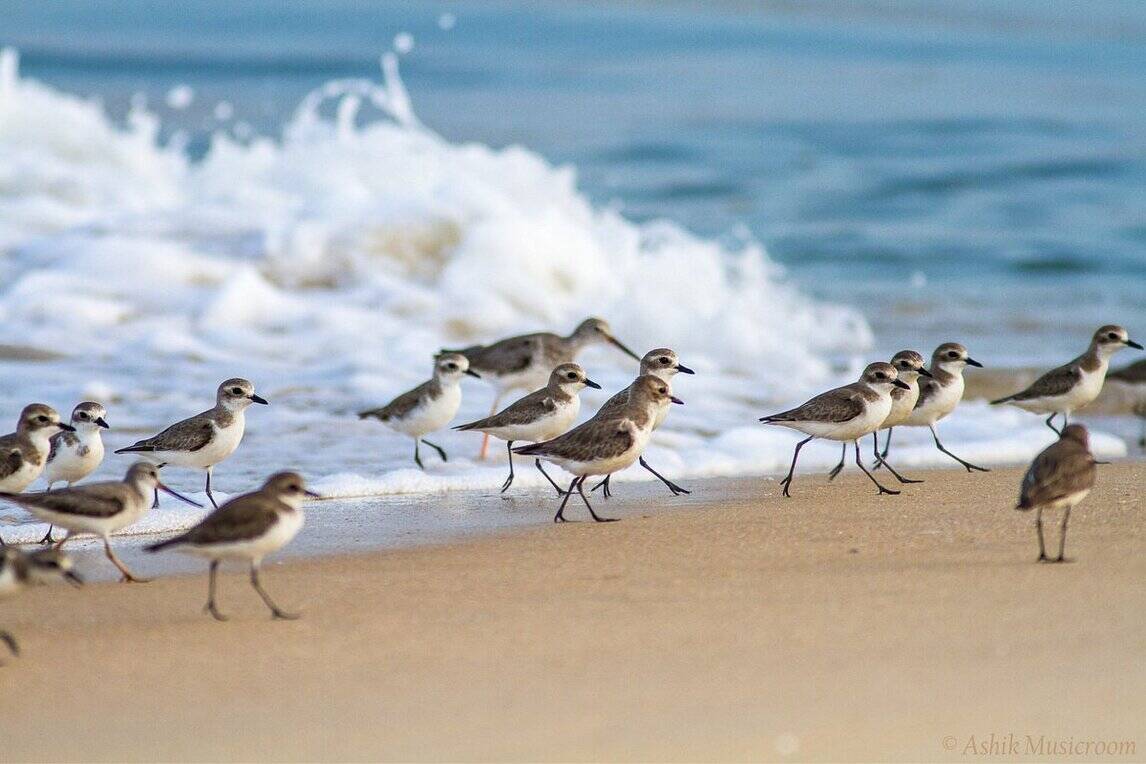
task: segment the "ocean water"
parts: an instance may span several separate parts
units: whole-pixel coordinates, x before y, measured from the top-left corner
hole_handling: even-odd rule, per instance
[[[26,401],[43,399],[64,411],[85,397],[108,402],[114,448],[210,405],[218,380],[248,375],[273,405],[250,412],[243,448],[216,472],[221,491],[245,490],[273,468],[298,467],[326,494],[344,496],[497,488],[505,462],[477,464],[475,435],[442,434],[451,462],[413,470],[410,441],[353,415],[424,380],[436,349],[542,328],[567,331],[586,315],[601,315],[635,349],[672,345],[698,373],[676,385],[685,401],[655,438],[649,459],[676,478],[766,473],[785,468],[795,437],[754,419],[855,375],[867,360],[960,338],[989,366],[1047,365],[1079,352],[1096,324],[1117,321],[1145,335],[1146,182],[1146,12],[1137,4],[993,3],[809,4],[466,4],[204,2],[193,7],[122,2],[0,3],[0,343],[51,352],[51,360],[0,359],[0,410],[11,420]],[[941,427],[947,445],[969,459],[993,464],[1024,461],[1051,439],[1038,418],[970,402]],[[591,349],[580,359],[609,392],[626,384],[635,369],[613,350]],[[896,433],[901,466],[946,465],[923,431]],[[460,421],[484,414],[493,396],[481,382],[466,380]],[[170,507],[148,519],[150,531],[181,527],[195,515]],[[804,451],[808,470],[834,464],[839,447],[827,444]],[[1120,437],[1099,432],[1095,447],[1106,457],[1127,452]],[[201,476],[173,471],[168,480],[192,492]],[[99,475],[119,474],[128,461],[113,456]],[[586,391],[586,415],[606,396]],[[522,488],[539,485],[523,468]]]

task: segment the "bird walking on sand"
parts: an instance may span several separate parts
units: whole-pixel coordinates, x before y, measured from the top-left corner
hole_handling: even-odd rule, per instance
[[[161,482],[157,466],[140,460],[131,466],[122,481],[96,482],[49,492],[30,494],[0,493],[0,500],[5,500],[19,505],[41,520],[64,528],[68,534],[54,546],[59,550],[73,535],[94,534],[102,539],[106,556],[121,572],[124,582],[144,582],[148,580],[136,576],[115,554],[110,545],[110,535],[137,522],[149,508],[154,491],[161,490],[195,507],[202,506],[175,492]]]
[[[52,549],[43,549],[28,553],[16,547],[6,547],[0,550],[0,599],[8,599],[16,595],[27,585],[49,583],[62,579],[80,587],[83,583],[82,578],[73,571],[73,561],[65,552]],[[13,635],[5,630],[0,630],[0,639],[9,649],[13,656],[19,656],[19,646]]]
[[[0,437],[0,493],[18,493],[23,491],[37,479],[42,472],[51,448],[51,437],[57,433],[74,430],[73,426],[61,422],[58,413],[49,406],[37,403],[26,406],[21,412],[16,432]],[[5,544],[0,537],[0,547]]]
[[[1123,327],[1115,325],[1104,325],[1096,331],[1086,352],[1064,365],[1051,370],[1022,391],[991,401],[992,405],[1008,403],[1036,414],[1050,414],[1044,422],[1058,435],[1061,431],[1053,425],[1054,416],[1062,414],[1064,426],[1069,423],[1069,417],[1072,412],[1092,402],[1102,390],[1111,357],[1126,346],[1142,350],[1144,346],[1131,340]]]
[[[578,353],[591,344],[609,343],[636,360],[640,360],[637,355],[617,339],[608,323],[599,318],[586,318],[568,337],[546,332],[540,332],[507,338],[488,345],[477,345],[454,351],[467,357],[471,367],[495,387],[496,393],[489,415],[498,411],[502,398],[513,390],[534,390],[545,385],[551,370],[562,363],[574,362]],[[478,458],[485,458],[488,447],[488,434],[483,440]]]
[[[360,419],[377,418],[395,431],[412,437],[415,441],[414,461],[420,469],[425,469],[420,456],[420,444],[424,443],[437,451],[444,463],[449,461],[443,448],[425,439],[424,436],[445,427],[455,416],[461,403],[461,393],[460,382],[463,375],[480,378],[479,374],[470,369],[466,357],[458,353],[444,352],[435,357],[433,376],[430,380],[399,396],[384,406],[358,413]]]
[[[878,429],[891,411],[892,403],[890,393],[893,388],[909,389],[909,385],[899,380],[896,367],[884,362],[868,364],[858,381],[820,394],[794,409],[760,418],[761,422],[792,428],[809,436],[796,444],[789,472],[781,482],[784,496],[791,497],[790,490],[799,453],[804,445],[816,438],[820,438],[853,443],[856,464],[876,486],[880,494],[896,495],[900,492],[886,488],[864,467],[859,450],[859,440]]]
[[[1094,486],[1096,474],[1095,460],[1089,449],[1088,431],[1083,425],[1074,424],[1063,427],[1059,440],[1041,452],[1031,464],[1023,479],[1020,497],[1016,509],[1026,511],[1036,509],[1036,528],[1039,546],[1039,562],[1064,562],[1065,537],[1071,509],[1083,500]],[[1058,557],[1053,559],[1047,556],[1044,542],[1042,515],[1044,510],[1063,509]]]
[[[1126,386],[1132,395],[1132,410],[1141,421],[1140,437],[1138,443],[1140,448],[1146,449],[1146,360],[1141,360],[1107,374],[1107,379]]]
[[[924,482],[919,480],[905,478],[885,461],[893,427],[906,421],[910,415],[919,397],[919,376],[930,377],[931,373],[924,368],[924,357],[914,350],[904,350],[897,353],[889,362],[897,368],[898,380],[907,384],[908,388],[894,387],[891,391],[892,406],[890,412],[873,436],[873,445],[875,460],[873,471],[885,466],[900,483],[907,484]],[[841,461],[829,473],[829,480],[834,479],[843,468],[846,460],[847,442],[842,445]],[[883,454],[879,452],[878,432],[886,428],[888,433]]]
[[[558,436],[568,430],[579,414],[581,402],[578,393],[586,387],[600,389],[600,385],[589,379],[581,366],[575,363],[563,363],[552,370],[547,386],[529,394],[492,416],[452,428],[461,431],[479,431],[506,441],[510,473],[500,489],[504,493],[514,481],[513,455],[513,443],[517,441],[542,442]],[[560,495],[561,490],[545,471],[539,458],[534,460],[536,466]]]
[[[963,371],[967,365],[982,368],[982,364],[969,357],[967,349],[959,343],[950,342],[939,345],[933,353],[929,370],[931,377],[919,382],[919,397],[909,417],[900,424],[907,426],[925,426],[929,428],[938,450],[960,463],[968,472],[975,471],[987,472],[991,470],[973,464],[957,456],[945,448],[939,439],[936,428],[936,423],[950,414],[962,399],[964,391]],[[880,458],[885,464],[889,442]]]
[[[647,374],[631,385],[629,399],[622,410],[603,417],[599,414],[570,431],[551,440],[513,449],[516,454],[540,457],[575,475],[554,517],[554,522],[566,522],[563,512],[573,491],[577,491],[595,522],[608,522],[616,518],[602,518],[595,513],[582,488],[587,477],[595,475],[605,476],[626,468],[636,462],[647,444],[660,409],[672,403],[684,403],[671,394],[667,382]]]
[[[204,609],[220,622],[228,619],[216,607],[216,580],[218,565],[225,559],[241,560],[250,564],[250,583],[277,619],[296,619],[300,615],[281,610],[261,585],[258,574],[264,557],[284,547],[296,536],[304,521],[301,505],[307,498],[321,498],[318,494],[306,489],[303,477],[296,472],[284,471],[272,475],[259,490],[230,499],[188,531],[174,538],[144,547],[150,553],[170,548],[210,559],[208,600]]]
[[[671,394],[671,381],[677,373],[694,374],[693,370],[681,364],[675,351],[668,348],[658,348],[648,352],[641,360],[639,376],[650,375],[662,380],[669,386]],[[622,410],[628,401],[632,385],[609,398],[599,411],[598,415],[609,416]],[[674,495],[689,494],[690,492],[664,477],[650,466],[642,455],[638,460],[639,464],[665,484]],[[611,496],[610,485],[611,474],[593,487],[592,492],[601,488],[606,499]],[[669,407],[665,406],[659,410],[653,425],[654,432],[667,417]]]
[[[56,482],[65,482],[68,487],[85,478],[98,468],[104,458],[105,450],[101,435],[109,426],[105,418],[107,414],[105,407],[99,403],[89,401],[78,404],[72,411],[70,422],[75,431],[62,431],[51,437],[49,454],[42,475],[47,485],[46,490],[50,491]],[[40,543],[52,544],[52,527],[50,526]]]
[[[243,378],[231,378],[220,384],[217,390],[216,404],[213,408],[174,424],[152,437],[137,442],[130,446],[116,450],[116,454],[137,453],[153,460],[161,467],[169,465],[192,469],[206,470],[206,494],[212,505],[217,507],[211,488],[213,468],[232,454],[240,444],[245,431],[245,410],[253,403],[265,405],[269,402],[256,394],[253,383]],[[158,506],[158,493],[154,493],[155,505]]]

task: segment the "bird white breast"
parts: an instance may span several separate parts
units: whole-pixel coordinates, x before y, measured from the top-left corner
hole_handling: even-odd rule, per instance
[[[1044,505],[1044,509],[1062,509],[1068,507],[1074,507],[1084,499],[1089,494],[1090,490],[1089,488],[1063,497],[1055,500]]]
[[[964,379],[957,373],[948,385],[944,386],[912,411],[910,416],[902,423],[911,426],[927,426],[934,423],[950,414],[962,399],[964,390]]]
[[[910,417],[918,400],[919,394],[919,387],[917,382],[911,382],[911,390],[905,392],[904,396],[891,398],[891,410],[881,425],[881,429],[895,426],[906,422]]]
[[[392,418],[385,423],[398,432],[417,438],[444,428],[455,416],[461,403],[461,390],[458,384],[444,386],[437,398],[429,398],[401,418]]]
[[[58,481],[64,481],[70,484],[85,478],[99,466],[104,457],[104,446],[101,435],[97,432],[90,435],[82,436],[76,445],[62,443],[51,460],[44,466],[43,477],[49,485]]]
[[[253,539],[209,545],[188,545],[177,547],[181,551],[211,559],[229,559],[259,562],[266,556],[284,547],[297,535],[304,523],[304,514],[299,510],[288,513],[280,513],[278,521],[263,535]]]
[[[1064,394],[1057,396],[1049,396],[1021,401],[1007,401],[1010,403],[1029,412],[1040,414],[1048,414],[1062,412],[1071,412],[1092,402],[1102,390],[1108,366],[1107,360],[1102,359],[1099,368],[1092,371],[1082,370],[1079,382]]]
[[[21,493],[39,477],[43,470],[46,453],[39,463],[33,463],[23,459],[21,467],[5,478],[0,480],[0,491],[11,493]]]
[[[486,430],[489,434],[502,440],[540,442],[556,437],[568,430],[578,416],[580,408],[580,398],[574,395],[571,400],[558,404],[555,411],[531,423],[514,425]]]
[[[885,393],[876,401],[863,400],[864,406],[861,414],[844,422],[814,421],[810,420],[791,422],[774,422],[773,424],[785,426],[819,438],[842,441],[853,441],[876,430],[886,418],[891,408],[891,397]]]

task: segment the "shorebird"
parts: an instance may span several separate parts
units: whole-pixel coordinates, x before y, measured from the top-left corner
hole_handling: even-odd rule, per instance
[[[65,528],[68,534],[55,545],[58,550],[75,535],[92,534],[102,538],[106,556],[120,571],[125,582],[144,582],[148,580],[136,576],[113,552],[109,540],[111,534],[138,521],[150,506],[150,500],[154,491],[161,490],[195,507],[202,506],[173,491],[161,482],[157,466],[140,460],[131,466],[122,481],[96,482],[49,492],[30,494],[0,493],[0,499],[17,504],[41,520]]]
[[[563,363],[552,370],[546,386],[523,397],[495,415],[473,422],[457,426],[452,429],[463,431],[479,431],[506,441],[509,464],[509,474],[500,491],[505,492],[514,481],[513,456],[513,442],[518,441],[541,442],[554,438],[563,433],[573,424],[579,414],[581,402],[578,393],[586,387],[601,389],[600,385],[589,379],[581,366],[575,363]],[[560,495],[562,491],[543,469],[540,459],[535,459],[536,466]]]
[[[454,351],[467,357],[471,367],[496,387],[496,393],[490,412],[491,416],[498,410],[503,396],[514,390],[533,390],[545,385],[551,370],[559,364],[575,361],[578,353],[587,346],[600,343],[611,344],[639,362],[638,356],[617,339],[608,323],[598,318],[588,318],[580,323],[571,335],[564,337],[546,331],[507,338],[489,345],[478,345]],[[488,447],[488,434],[483,439],[478,458],[485,458]]]
[[[308,498],[322,498],[317,494],[306,489],[302,476],[295,472],[284,471],[272,475],[259,490],[236,497],[226,502],[194,527],[177,537],[145,547],[146,552],[154,552],[169,548],[208,558],[210,562],[208,599],[204,610],[220,621],[228,620],[217,608],[215,595],[217,570],[221,560],[234,559],[250,563],[250,584],[270,609],[275,619],[296,619],[299,615],[281,610],[262,587],[258,576],[263,557],[285,547],[296,535],[305,521],[300,506]]]
[[[1126,330],[1118,325],[1104,325],[1096,331],[1086,352],[1064,365],[1051,370],[1039,378],[1027,388],[1014,394],[991,401],[992,405],[1008,403],[1036,414],[1049,414],[1045,424],[1059,435],[1061,431],[1053,425],[1053,420],[1056,415],[1062,414],[1064,426],[1069,423],[1069,415],[1074,411],[1092,402],[1101,391],[1108,370],[1110,358],[1118,351],[1126,347],[1144,349],[1142,345],[1130,339]]]
[[[0,437],[0,493],[20,493],[37,479],[43,470],[51,445],[51,437],[59,432],[75,430],[71,425],[60,422],[58,413],[49,406],[37,403],[26,406],[21,413],[16,432]],[[0,537],[0,547],[5,544]]]
[[[469,368],[469,363],[465,356],[458,353],[444,352],[435,357],[433,376],[430,380],[399,396],[384,406],[358,413],[360,419],[372,417],[380,420],[394,430],[414,438],[415,442],[414,460],[420,469],[425,469],[420,457],[419,444],[424,443],[437,451],[443,462],[449,461],[446,452],[439,446],[426,440],[423,436],[445,427],[456,414],[461,402],[460,380],[463,375],[481,378],[478,374]]]
[[[892,405],[890,393],[893,388],[909,389],[909,385],[899,380],[896,367],[884,362],[868,364],[858,381],[820,394],[796,408],[773,415],[761,417],[759,421],[791,428],[810,436],[797,443],[789,472],[782,482],[784,496],[789,497],[798,455],[803,446],[815,438],[821,438],[852,443],[854,447],[856,464],[879,489],[879,493],[896,495],[900,492],[889,489],[880,484],[863,465],[859,450],[859,440],[878,429],[891,411]]]
[[[930,377],[931,373],[924,368],[925,361],[922,355],[912,350],[903,350],[894,355],[890,362],[897,370],[898,380],[907,384],[909,389],[894,387],[890,393],[892,402],[891,411],[873,436],[873,445],[875,460],[873,471],[884,465],[901,484],[919,483],[924,481],[904,478],[885,461],[893,427],[906,421],[913,409],[919,397],[918,376]],[[841,460],[829,473],[829,480],[834,479],[844,467],[846,459],[847,443],[843,443]],[[886,428],[888,433],[883,454],[880,454],[878,444],[878,432]]]
[[[668,348],[658,348],[648,352],[641,360],[639,376],[650,375],[662,380],[671,387],[672,378],[678,373],[695,374],[693,370],[681,364],[675,351]],[[610,398],[599,410],[598,415],[609,415],[622,410],[628,401],[631,389],[631,385]],[[642,455],[638,460],[640,465],[664,483],[674,495],[689,494],[690,492],[664,477],[650,466]],[[667,417],[669,407],[665,406],[659,409],[652,430],[658,429]],[[610,498],[610,475],[593,487],[592,491],[602,488],[604,497]]]
[[[107,413],[104,406],[95,402],[87,401],[77,405],[72,412],[70,422],[75,431],[60,432],[51,437],[49,454],[42,475],[47,485],[46,490],[50,491],[56,482],[65,482],[68,487],[88,476],[98,467],[104,458],[105,450],[101,435],[102,430],[110,427],[105,419]],[[52,544],[52,526],[39,543]]]
[[[49,583],[62,579],[78,586],[83,584],[82,578],[73,571],[73,560],[62,551],[51,549],[43,549],[28,553],[16,547],[7,547],[0,550],[0,599],[8,599],[16,595],[27,585]],[[19,646],[13,635],[8,631],[0,630],[0,640],[7,645],[13,656],[19,656]]]
[[[1020,497],[1016,509],[1025,511],[1036,509],[1036,527],[1039,545],[1038,561],[1064,562],[1065,536],[1071,509],[1085,498],[1093,487],[1096,475],[1095,459],[1089,450],[1088,433],[1083,425],[1073,424],[1064,427],[1058,441],[1041,452],[1032,463],[1023,479]],[[1063,509],[1058,557],[1053,560],[1047,557],[1043,535],[1042,514],[1043,510]]]
[[[173,424],[158,434],[127,447],[116,450],[115,454],[138,453],[155,461],[160,468],[169,465],[192,469],[206,470],[206,494],[212,505],[217,507],[211,488],[213,467],[232,454],[240,444],[245,430],[245,410],[253,403],[267,405],[268,401],[256,394],[253,383],[243,378],[231,378],[220,384],[217,390],[216,405],[211,409]],[[158,492],[155,492],[155,505],[158,506]]]
[[[946,449],[938,438],[936,423],[951,413],[962,399],[964,390],[963,370],[967,365],[982,368],[982,364],[969,357],[966,348],[958,343],[950,342],[938,346],[932,354],[929,379],[919,382],[919,397],[909,417],[900,424],[907,426],[928,426],[938,449],[964,466],[969,473],[974,470],[985,472],[990,471],[962,459]],[[881,459],[886,460],[887,452],[886,447]]]
[[[1139,441],[1139,447],[1146,449],[1146,360],[1141,360],[1117,370],[1109,373],[1106,378],[1128,386],[1133,397],[1132,406],[1133,412],[1140,418],[1142,426]]]
[[[575,476],[564,495],[553,522],[566,522],[563,513],[570,496],[576,488],[595,522],[608,522],[616,518],[602,518],[595,513],[583,490],[584,480],[593,475],[608,475],[625,468],[637,461],[648,441],[660,409],[671,403],[684,403],[671,394],[668,383],[647,374],[639,378],[630,388],[629,399],[622,410],[603,417],[599,414],[570,431],[551,440],[512,449],[514,453],[539,457],[556,465]]]

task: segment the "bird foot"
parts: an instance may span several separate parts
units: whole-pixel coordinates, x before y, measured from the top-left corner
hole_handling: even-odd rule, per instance
[[[218,610],[214,603],[209,603],[203,608],[203,612],[210,614],[215,620],[222,622],[229,620],[229,618]]]
[[[120,581],[122,583],[149,583],[153,581],[153,578],[144,578],[128,574],[122,574]]]
[[[272,619],[287,620],[296,620],[301,618],[301,613],[293,613],[276,608],[272,610]]]
[[[900,495],[901,491],[890,489],[879,485],[879,489],[877,495],[887,494],[888,495]]]

